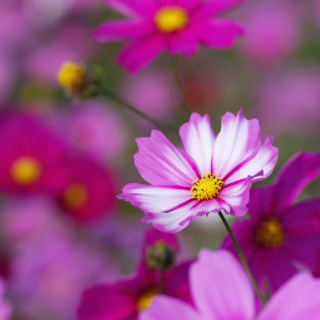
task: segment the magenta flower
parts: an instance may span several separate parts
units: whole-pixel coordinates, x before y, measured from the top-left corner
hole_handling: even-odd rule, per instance
[[[115,181],[107,168],[94,161],[89,158],[83,157],[70,158],[65,164],[63,170],[60,174],[64,176],[64,178],[58,196],[58,201],[63,209],[69,213],[75,220],[85,222],[91,221],[109,215],[114,207],[115,201]]]
[[[300,153],[291,159],[282,171],[274,184],[252,190],[248,207],[250,219],[236,222],[233,228],[234,233],[242,248],[254,274],[261,287],[274,291],[301,269],[302,266],[311,268],[316,264],[317,252],[320,248],[320,199],[303,201],[297,204],[292,204],[307,184],[320,175],[320,153]],[[234,251],[232,241],[227,237],[223,247]]]
[[[207,1],[199,0],[166,0],[162,1],[150,0],[104,0],[107,4],[128,17],[128,20],[114,20],[103,24],[95,31],[95,36],[98,41],[112,41],[125,40],[130,42],[128,46],[124,49],[119,58],[119,63],[123,65],[132,73],[139,71],[157,57],[163,49],[174,55],[183,55],[187,56],[195,54],[198,50],[201,44],[214,49],[228,49],[233,46],[236,38],[244,33],[243,28],[237,24],[217,17],[223,12],[228,10],[243,2],[243,0],[211,0]]]
[[[175,297],[186,301],[190,301],[189,286],[188,287],[187,275],[190,263],[188,262],[180,264],[169,270],[164,272],[162,276],[154,269],[149,268],[146,262],[146,254],[149,249],[163,244],[175,254],[178,250],[176,238],[172,235],[164,234],[156,230],[151,230],[146,233],[146,237],[143,252],[143,256],[135,275],[128,279],[117,282],[111,285],[105,284],[94,287],[84,292],[78,312],[78,320],[136,320],[140,312],[146,309],[151,305],[154,298],[159,294],[163,294]]]
[[[60,172],[64,164],[68,150],[62,141],[59,139],[37,119],[31,115],[20,113],[8,113],[1,116],[0,141],[1,146],[0,153],[0,190],[4,192],[13,193],[48,193],[53,194],[59,189],[61,176]]]
[[[212,130],[208,116],[202,117],[195,112],[191,117],[189,123],[184,124],[179,131],[185,151],[175,146],[160,131],[152,131],[151,138],[140,138],[136,140],[140,151],[134,156],[135,164],[141,176],[152,185],[134,184],[126,185],[120,198],[128,201],[145,212],[144,223],[152,223],[154,227],[162,231],[174,233],[184,229],[194,218],[223,210],[224,212],[237,216],[246,215],[250,189],[253,182],[260,181],[270,175],[277,161],[278,149],[272,146],[272,138],[268,137],[262,145],[259,124],[256,119],[248,120],[243,115],[241,111],[236,116],[228,112],[222,118],[222,126],[220,132],[216,137]]]
[[[176,320],[214,320],[239,320],[296,320],[300,319],[317,320],[320,316],[320,280],[316,280],[307,274],[300,274],[282,287],[280,291],[275,294],[262,312],[256,318],[256,305],[252,288],[250,283],[240,264],[236,260],[233,256],[226,251],[211,252],[207,250],[203,250],[200,254],[199,260],[190,267],[189,277],[192,296],[195,303],[195,308],[183,302],[173,298],[161,296],[154,299],[153,303],[149,309],[144,312],[140,318],[142,320],[161,320],[165,319]]]

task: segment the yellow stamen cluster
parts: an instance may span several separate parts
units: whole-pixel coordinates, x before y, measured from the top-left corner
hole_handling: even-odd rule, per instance
[[[202,175],[200,179],[193,181],[193,185],[190,191],[194,193],[192,199],[196,199],[199,201],[204,200],[208,200],[212,199],[217,196],[222,188],[223,184],[223,182],[221,178],[216,176],[215,174],[209,174],[205,175]]]
[[[60,85],[65,88],[69,90],[73,91],[82,86],[85,81],[86,77],[86,69],[82,64],[73,62],[67,62],[62,65],[62,66],[57,76],[57,80]]]
[[[154,298],[160,293],[156,291],[150,291],[144,294],[139,298],[137,308],[139,312],[143,311],[150,307]]]
[[[41,173],[41,167],[38,161],[35,159],[31,157],[22,157],[18,159],[12,164],[11,171],[11,176],[14,181],[20,184],[25,185],[31,184],[33,183],[40,177]]]
[[[71,208],[76,209],[80,208],[85,205],[88,199],[88,194],[87,190],[85,186],[79,183],[72,183],[66,190],[64,196],[64,200],[67,206]]]
[[[269,218],[271,219],[264,220],[257,229],[256,236],[256,242],[260,245],[266,247],[278,247],[282,245],[285,237],[283,229],[281,224],[278,220],[274,218]]]
[[[188,24],[189,20],[188,13],[183,8],[175,6],[170,6],[168,7],[163,8],[156,14],[155,19],[155,21],[158,28],[161,32],[168,33],[174,32],[183,29]]]

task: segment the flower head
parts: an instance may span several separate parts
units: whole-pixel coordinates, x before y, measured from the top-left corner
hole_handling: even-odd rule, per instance
[[[180,130],[180,134],[185,150],[175,147],[160,131],[153,131],[150,138],[141,138],[137,139],[139,150],[135,157],[135,164],[140,174],[151,185],[133,184],[126,185],[120,198],[128,201],[142,210],[145,214],[144,223],[151,223],[160,230],[166,232],[177,232],[185,228],[194,218],[214,212],[216,213],[222,210],[232,215],[241,216],[246,213],[250,187],[253,182],[262,180],[271,174],[277,161],[278,149],[272,146],[272,140],[269,136],[263,144],[261,141],[259,124],[257,120],[247,120],[240,111],[236,116],[229,112],[223,116],[221,132],[217,136],[213,133],[208,116],[202,117],[194,112],[189,122],[183,125]]]
[[[318,293],[320,289],[320,280],[316,280],[307,274],[302,274],[297,276],[285,285],[275,294],[261,313],[257,316],[256,305],[251,285],[239,262],[229,252],[221,250],[216,252],[211,252],[207,250],[203,250],[200,254],[199,260],[190,267],[189,276],[191,291],[195,307],[189,305],[184,302],[170,297],[160,296],[155,298],[150,308],[146,310],[142,313],[141,320],[160,320],[164,319],[177,320],[183,319],[190,320],[206,320],[210,319],[219,320],[234,319],[281,320],[303,319],[314,320],[320,319],[320,297]]]
[[[274,291],[280,287],[283,283],[300,270],[301,266],[311,269],[316,263],[318,253],[320,249],[320,203],[319,199],[303,201],[297,204],[293,204],[294,201],[307,184],[320,175],[320,153],[299,153],[292,158],[284,168],[273,185],[257,188],[252,190],[248,207],[249,219],[237,221],[232,229],[243,250],[254,274],[261,287]],[[227,237],[223,246],[235,253],[231,239]]]
[[[217,50],[228,49],[233,46],[236,38],[244,33],[243,28],[238,24],[216,17],[221,13],[243,2],[243,0],[213,0],[207,1],[197,0],[185,1],[175,0],[171,1],[137,0],[106,0],[107,4],[130,18],[126,20],[114,20],[103,24],[96,30],[95,34],[97,41],[109,41],[126,40],[131,42],[121,54],[119,58],[119,63],[123,65],[131,72],[136,72],[140,70],[148,64],[158,56],[160,52],[165,50],[174,55],[183,55],[187,56],[195,54],[198,50],[200,45],[204,45]]]
[[[187,275],[190,263],[186,262],[173,267],[164,271],[160,272],[155,268],[149,266],[147,260],[149,251],[158,246],[159,242],[164,245],[176,255],[178,251],[178,246],[177,239],[172,235],[164,234],[156,230],[149,230],[146,234],[142,254],[142,258],[134,276],[128,279],[119,281],[111,285],[99,285],[84,292],[78,313],[78,320],[115,320],[130,319],[135,320],[141,312],[147,309],[152,305],[154,298],[161,294],[172,296],[183,300],[189,302],[190,300],[189,288],[187,279]]]

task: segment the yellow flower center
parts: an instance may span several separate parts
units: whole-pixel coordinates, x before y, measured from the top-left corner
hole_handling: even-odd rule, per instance
[[[212,199],[219,194],[220,190],[222,189],[223,183],[222,179],[214,174],[213,175],[209,174],[205,175],[202,175],[200,179],[193,181],[193,185],[191,189],[191,192],[193,192],[193,199],[197,199],[199,201],[204,200],[208,200]]]
[[[139,312],[143,311],[150,307],[154,298],[158,295],[159,292],[155,291],[150,291],[146,293],[139,298],[137,308]]]
[[[80,86],[84,83],[86,75],[86,71],[84,66],[82,64],[78,63],[71,62],[67,62],[62,65],[62,66],[57,76],[57,80],[59,84],[63,87],[70,89],[74,89]]]
[[[274,218],[270,218],[262,222],[258,228],[256,234],[256,239],[257,243],[265,247],[278,247],[282,245],[285,237],[283,229],[281,224],[278,220]]]
[[[72,183],[66,190],[64,196],[64,200],[67,206],[71,208],[77,209],[82,207],[83,206],[84,206],[88,199],[88,194],[87,190],[85,186],[79,183]]]
[[[161,32],[168,33],[174,32],[183,29],[188,24],[189,20],[188,13],[183,8],[174,6],[170,6],[162,9],[156,14],[155,21],[158,28]]]
[[[11,177],[18,183],[23,185],[27,185],[32,183],[36,181],[40,176],[41,172],[41,168],[39,163],[36,159],[29,157],[22,157],[20,158],[14,162],[11,168]]]

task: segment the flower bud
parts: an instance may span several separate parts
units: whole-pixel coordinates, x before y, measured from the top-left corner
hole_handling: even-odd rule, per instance
[[[146,260],[147,264],[150,268],[155,269],[160,272],[163,272],[168,270],[173,267],[173,266],[175,262],[175,255],[174,250],[167,245],[164,241],[158,241],[152,246],[147,248],[146,255]]]

